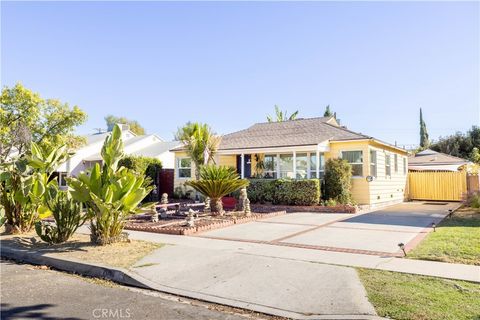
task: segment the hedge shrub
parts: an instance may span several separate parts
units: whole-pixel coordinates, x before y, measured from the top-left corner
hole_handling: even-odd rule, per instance
[[[151,185],[155,182],[157,178],[156,176],[162,167],[162,164],[160,160],[156,158],[139,156],[128,155],[119,161],[119,166],[123,166],[134,171],[139,174],[144,174],[146,177],[144,185]],[[156,197],[153,196],[152,191],[143,201],[156,201],[159,199],[156,199],[159,195]]]
[[[263,203],[267,202],[275,204],[292,205],[317,205],[320,200],[320,184],[318,179],[299,180],[283,179],[278,180],[258,179],[251,179],[250,184],[247,189],[250,201],[254,203]]]
[[[351,189],[352,166],[344,159],[328,159],[325,165],[325,175],[324,179],[325,183],[324,194],[324,198],[327,200],[334,200],[338,203],[343,204],[348,204],[352,202]]]

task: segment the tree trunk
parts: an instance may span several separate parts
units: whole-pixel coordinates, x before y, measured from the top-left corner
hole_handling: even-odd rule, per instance
[[[220,198],[214,199],[216,198],[212,198],[211,201],[211,211],[213,215],[218,215],[223,216],[224,212],[223,208],[222,199]]]

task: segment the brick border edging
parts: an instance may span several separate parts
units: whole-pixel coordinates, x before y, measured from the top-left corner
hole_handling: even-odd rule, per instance
[[[127,230],[140,231],[147,232],[164,234],[183,235],[193,235],[198,233],[222,228],[230,226],[249,222],[278,216],[288,214],[285,210],[283,211],[276,211],[268,213],[252,213],[252,215],[248,217],[243,217],[226,220],[217,221],[207,225],[201,226],[196,226],[187,228],[154,226],[146,226],[126,225],[124,229]]]

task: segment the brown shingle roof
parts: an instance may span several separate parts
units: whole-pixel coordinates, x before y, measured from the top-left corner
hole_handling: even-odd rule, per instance
[[[318,117],[320,118],[299,119],[281,122],[274,122],[258,123],[246,129],[229,134],[223,136],[220,145],[219,150],[258,148],[291,146],[314,145],[329,140],[343,140],[370,139],[371,137],[328,123],[332,117]]]
[[[458,164],[460,165],[468,163],[468,160],[460,158],[428,149],[420,152],[415,155],[408,158],[409,165],[439,165]]]

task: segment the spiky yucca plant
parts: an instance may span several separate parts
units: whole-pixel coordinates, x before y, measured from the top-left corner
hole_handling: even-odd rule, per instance
[[[223,214],[223,208],[221,198],[241,188],[248,186],[249,182],[245,179],[240,179],[234,168],[226,166],[204,165],[200,171],[200,179],[198,180],[185,182],[185,184],[192,187],[206,197],[211,198],[211,209],[212,213]]]

